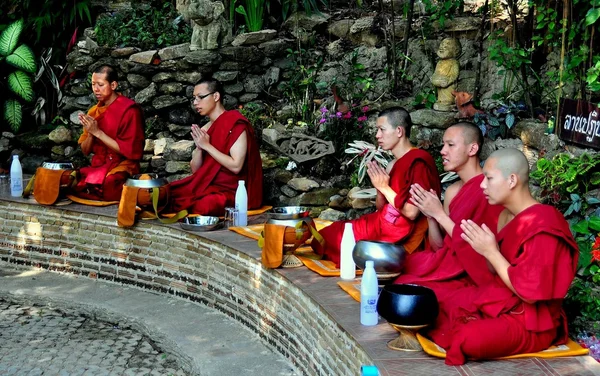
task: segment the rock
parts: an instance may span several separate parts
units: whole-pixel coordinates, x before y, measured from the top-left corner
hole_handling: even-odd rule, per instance
[[[289,171],[282,169],[277,169],[274,174],[273,177],[274,180],[282,184],[286,184],[293,178],[293,174]]]
[[[188,164],[191,159],[193,151],[196,147],[193,141],[184,140],[173,143],[167,144],[164,150],[163,154],[163,158],[168,161],[186,161]]]
[[[294,197],[298,195],[298,192],[292,188],[288,185],[283,185],[280,189],[281,192],[288,197]]]
[[[181,125],[187,125],[189,131],[189,126],[195,122],[195,118],[194,114],[191,109],[183,108],[177,108],[169,111],[168,118],[170,122]]]
[[[169,161],[167,161],[165,166],[165,170],[166,172],[171,174],[176,173],[191,173],[191,168],[189,162]]]
[[[290,180],[287,183],[290,187],[298,191],[307,192],[311,190],[320,186],[316,181],[306,178],[294,178]]]
[[[289,17],[281,27],[290,31],[295,35],[301,31],[310,32],[322,26],[326,25],[330,17],[330,16],[324,13],[314,12],[308,16],[305,11],[298,11],[289,16]]]
[[[140,49],[136,47],[126,47],[122,48],[114,49],[111,53],[111,57],[117,58],[121,58],[128,57],[131,55],[140,51]]]
[[[164,170],[167,161],[161,156],[152,156],[150,164],[154,169],[159,170]]]
[[[242,103],[247,103],[253,101],[258,98],[259,95],[255,93],[247,93],[240,96],[239,101]]]
[[[59,145],[58,145],[51,147],[51,154],[56,156],[56,157],[60,158],[64,156],[64,147]]]
[[[190,133],[190,126],[186,126],[173,124],[169,124],[168,127],[169,131],[173,134],[179,137],[184,137],[189,135]]]
[[[255,46],[246,47],[244,46],[230,46],[228,47],[224,47],[219,50],[224,59],[236,62],[252,63],[256,63],[261,61],[264,56],[262,52]]]
[[[152,106],[156,109],[162,109],[182,104],[189,102],[186,98],[182,97],[176,97],[169,95],[163,95],[157,97],[152,100]]]
[[[353,22],[352,26],[351,26],[349,31],[351,34],[355,34],[359,33],[363,31],[369,31],[373,28],[374,20],[374,16],[369,16],[365,17],[362,17]]]
[[[267,29],[258,31],[245,33],[237,35],[231,44],[234,46],[249,45],[259,44],[265,42],[272,40],[277,36],[277,31],[270,29]]]
[[[209,66],[218,65],[221,61],[221,56],[217,52],[210,50],[197,50],[189,53],[185,56],[183,60],[191,64],[202,66]]]
[[[240,72],[236,71],[218,71],[213,74],[213,78],[217,79],[223,83],[232,81],[236,80]]]
[[[338,20],[330,23],[327,30],[329,34],[336,36],[338,38],[344,38],[348,36],[351,28],[355,21],[356,20],[350,19],[341,19],[343,20]]]
[[[4,137],[0,139],[0,153],[7,151],[11,151],[12,149],[12,147],[10,145],[10,139]]]
[[[50,132],[49,136],[48,136],[50,140],[58,144],[60,144],[72,141],[72,136],[70,130],[66,128],[67,127],[61,125],[56,128],[52,131]]]
[[[150,80],[143,76],[138,74],[131,74],[127,75],[127,81],[135,88],[145,88],[150,84]]]
[[[64,150],[64,156],[67,157],[72,157],[75,153],[78,150],[71,146],[66,146]]]
[[[334,59],[341,59],[343,56],[345,52],[344,43],[342,40],[338,39],[330,43],[326,46],[326,51],[329,56]]]
[[[199,72],[176,72],[175,75],[175,80],[179,82],[183,82],[188,83],[195,85],[202,77],[202,74]]]
[[[181,83],[175,82],[169,82],[164,84],[163,84],[159,87],[159,91],[166,94],[178,94],[182,92],[183,90],[183,86]]]
[[[344,220],[346,219],[346,215],[344,212],[329,208],[329,209],[324,210],[319,214],[318,218],[321,219],[325,220],[334,221]]]
[[[471,31],[475,31],[479,30],[481,21],[480,18],[474,17],[454,17],[445,21],[444,26],[444,31],[448,33],[453,33]],[[439,23],[435,21],[433,28],[440,29]]]
[[[456,122],[454,115],[457,113],[455,112],[442,112],[431,109],[419,109],[421,110],[414,111],[410,114],[413,124],[445,129]]]
[[[554,134],[546,135],[547,124],[534,119],[525,119],[518,122],[517,123],[512,131],[513,135],[514,134],[522,140],[525,145],[531,146],[539,150],[551,151],[559,149],[561,141]]]
[[[81,125],[79,118],[80,113],[81,114],[85,114],[86,112],[79,110],[77,111],[75,111],[70,114],[69,117],[70,122],[76,125]]]
[[[236,82],[236,83],[228,85],[224,85],[224,91],[229,94],[232,95],[236,95],[241,93],[244,91],[244,87],[243,83],[239,82]]]
[[[155,74],[152,78],[152,82],[159,83],[163,83],[171,81],[175,79],[175,75],[174,73],[166,72],[162,72]]]
[[[152,99],[154,99],[157,93],[157,89],[156,85],[153,81],[149,86],[137,93],[135,97],[135,102],[141,105],[148,103],[151,103]]]
[[[38,167],[40,167],[43,163],[48,161],[48,158],[43,156],[36,155],[33,155],[21,158],[20,157],[23,172],[29,174],[34,174]]]
[[[88,55],[84,55],[79,52],[75,51],[70,53],[67,57],[68,66],[68,70],[70,73],[76,71],[88,72],[88,67],[95,62],[95,59]]]
[[[155,156],[162,155],[167,147],[174,142],[174,140],[170,138],[161,138],[154,141],[154,154]]]
[[[140,64],[150,65],[154,64],[156,58],[157,60],[158,58],[158,51],[156,50],[150,50],[148,51],[144,51],[136,53],[133,54],[129,56],[129,61],[134,62]]]
[[[267,70],[267,72],[263,75],[263,79],[264,85],[268,87],[274,85],[279,81],[281,70],[280,68],[271,66]]]
[[[435,128],[430,128],[423,126],[413,125],[411,129],[411,133],[410,138],[411,142],[419,146],[431,146],[438,147],[443,145],[443,138],[444,130]]]
[[[329,198],[338,190],[334,188],[322,188],[309,192],[305,192],[289,200],[289,205],[296,206],[300,205],[319,206],[327,206],[329,202]]]
[[[334,209],[347,209],[351,207],[349,200],[345,197],[338,194],[337,194],[333,196],[332,196],[329,203],[329,207],[333,208]]]
[[[265,56],[273,58],[277,58],[281,57],[290,46],[292,41],[288,39],[277,39],[262,43],[258,46],[260,50],[264,53]]]
[[[144,153],[151,152],[155,151],[154,150],[154,140],[150,139],[146,139],[145,141],[144,150],[143,148]]]
[[[190,51],[190,43],[184,43],[179,45],[169,46],[159,50],[158,54],[161,60],[164,61],[181,58],[187,55]]]
[[[357,210],[370,208],[375,206],[371,199],[365,198],[353,198],[353,193],[354,193],[363,189],[359,187],[354,187],[349,191],[348,196],[350,203],[353,209],[357,209]]]
[[[265,85],[262,76],[254,75],[247,75],[244,81],[244,88],[247,93],[261,93],[264,89]]]

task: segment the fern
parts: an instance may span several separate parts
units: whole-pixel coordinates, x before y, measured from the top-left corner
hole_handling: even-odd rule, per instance
[[[16,71],[9,74],[8,79],[8,85],[10,90],[26,101],[29,102],[33,101],[34,94],[33,90],[33,86],[32,77],[28,75],[22,71]]]
[[[32,50],[28,46],[24,45],[20,45],[12,54],[6,57],[6,62],[11,65],[15,67],[30,73],[35,73],[37,69],[36,63],[36,59]]]
[[[8,99],[4,104],[4,118],[10,126],[12,130],[16,132],[20,127],[22,119],[22,105],[18,101],[13,99]]]
[[[7,27],[4,31],[0,36],[0,56],[7,56],[11,54],[15,49],[20,35],[23,29],[23,20],[18,20]]]

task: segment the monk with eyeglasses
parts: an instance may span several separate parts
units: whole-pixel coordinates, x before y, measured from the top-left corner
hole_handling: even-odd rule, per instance
[[[201,127],[194,123],[191,128],[191,135],[196,146],[192,154],[191,165],[192,175],[171,183],[171,209],[175,211],[187,209],[189,213],[204,215],[222,216],[226,206],[234,206],[235,194],[239,180],[244,180],[248,194],[248,209],[260,208],[262,201],[262,164],[258,146],[253,128],[248,120],[237,110],[226,110],[221,102],[224,94],[221,82],[211,78],[199,81],[194,88],[192,104],[198,114],[209,117],[209,122]]]

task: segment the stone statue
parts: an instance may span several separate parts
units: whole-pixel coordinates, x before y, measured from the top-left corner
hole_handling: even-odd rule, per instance
[[[434,73],[431,78],[431,82],[437,89],[437,100],[432,107],[439,111],[455,111],[454,98],[452,94],[456,89],[456,85],[459,74],[459,64],[457,58],[461,52],[461,46],[458,40],[453,38],[444,38],[438,49],[437,54],[440,59],[437,64]]]
[[[190,50],[196,50],[201,49],[210,50],[219,48],[221,45],[230,43],[232,40],[231,29],[229,24],[223,16],[225,9],[224,5],[222,1],[201,0],[177,0],[176,5],[177,9],[186,20],[192,20],[193,32],[191,40]]]

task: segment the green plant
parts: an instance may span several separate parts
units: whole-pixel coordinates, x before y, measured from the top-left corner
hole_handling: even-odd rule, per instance
[[[482,131],[483,134],[493,140],[500,136],[500,137],[505,138],[508,132],[514,125],[521,112],[525,112],[527,108],[523,103],[515,103],[503,104],[487,112],[481,112],[475,113],[473,121],[477,124]]]
[[[454,18],[455,13],[464,6],[464,0],[424,0],[425,10],[429,15],[425,21],[424,26],[425,32],[426,34],[430,32],[434,23],[437,22],[442,30],[445,26],[445,22]]]
[[[333,143],[336,152],[335,155],[340,161],[344,159],[346,147],[353,142],[368,140],[374,137],[367,123],[367,113],[369,108],[366,106],[361,107],[354,105],[345,113],[331,111],[325,107],[320,108],[321,116],[317,124],[319,131],[318,135],[324,139]]]
[[[412,103],[413,106],[423,106],[430,109],[433,108],[433,104],[437,101],[435,88],[431,86],[427,86],[426,88],[422,89],[420,93],[416,95]]]
[[[280,5],[281,9],[281,15],[284,22],[288,18],[290,14],[297,12],[299,8],[299,4],[301,3],[306,15],[310,16],[314,13],[320,13],[320,11],[316,0],[277,0]],[[321,5],[326,8],[329,6],[327,0],[320,0]]]
[[[349,147],[345,149],[345,154],[357,154],[345,164],[348,165],[352,164],[360,157],[356,171],[351,175],[351,181],[356,180],[353,184],[353,186],[359,186],[364,179],[366,171],[366,164],[375,159],[381,166],[385,168],[393,158],[393,156],[391,152],[383,150],[370,143],[360,140],[356,140],[348,144]]]
[[[244,5],[240,5],[234,9],[235,11],[243,16],[245,21],[246,26],[250,32],[258,31],[262,29],[263,21],[263,14],[266,4],[269,2],[265,0],[241,0],[244,1]]]
[[[130,9],[117,12],[100,17],[96,23],[95,30],[98,44],[112,47],[135,46],[145,49],[149,49],[189,42],[192,32],[190,25],[179,16],[172,3],[155,0],[150,4],[135,5]]]
[[[6,81],[0,81],[0,84],[4,89],[0,95],[0,102],[3,102],[2,107],[4,118],[14,132],[19,130],[22,123],[23,109],[23,105],[21,101],[32,102],[34,97],[33,82],[33,75],[37,68],[34,54],[30,48],[24,44],[18,45],[18,41],[23,29],[23,21],[19,20],[14,22],[0,34],[0,77],[6,77]]]

